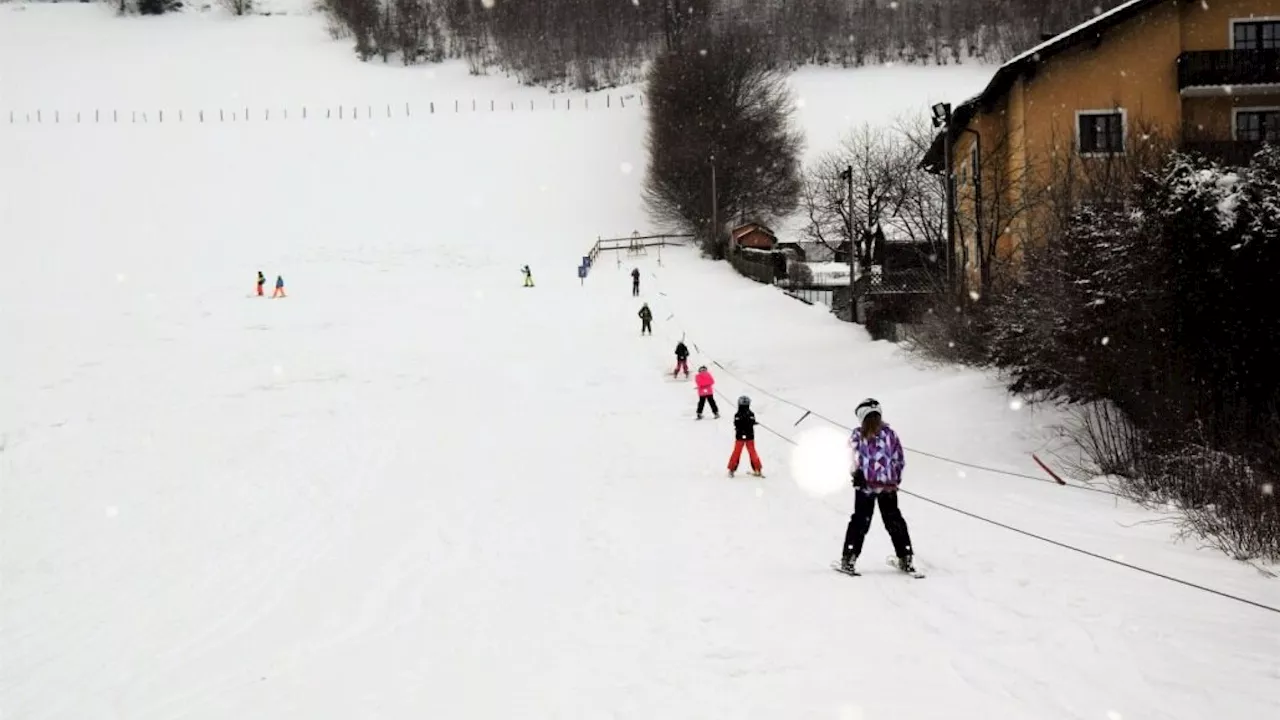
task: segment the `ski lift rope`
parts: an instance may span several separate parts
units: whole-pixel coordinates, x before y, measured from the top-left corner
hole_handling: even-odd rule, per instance
[[[898,492],[946,510],[1032,539],[1099,560],[1264,610],[1280,615],[1280,607],[1269,605],[1100,554],[971,512],[906,489],[899,488]],[[831,424],[851,432],[851,428],[776,394],[749,381],[725,367],[702,351],[695,342],[689,341],[695,351],[704,356],[713,364],[735,379],[763,394],[821,419]],[[1034,480],[1040,482],[1052,482],[1034,476],[958,461],[938,455],[917,450],[904,446],[906,450],[940,460],[997,474]],[[764,423],[757,422],[757,425],[792,446],[799,446],[795,440]],[[1104,493],[1120,497],[1119,493],[1099,488],[1068,484],[1067,487]],[[675,313],[668,298],[669,319],[675,319]],[[728,403],[731,398],[718,390],[712,390]],[[665,292],[657,291],[660,297],[670,298]],[[681,333],[682,341],[686,334],[682,328]],[[652,277],[657,280],[656,274],[651,273]]]

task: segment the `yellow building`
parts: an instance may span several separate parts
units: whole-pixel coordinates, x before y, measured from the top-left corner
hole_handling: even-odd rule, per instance
[[[1038,238],[1043,205],[1040,201],[1065,166],[1071,175],[1138,154],[1165,141],[1231,162],[1244,162],[1264,141],[1280,142],[1280,0],[1130,0],[1024,52],[998,68],[983,92],[953,108],[943,105],[934,107],[935,123],[943,127],[921,164],[929,171],[951,174],[953,185],[953,264],[968,289],[980,290],[1004,263],[1016,262],[1019,247]]]

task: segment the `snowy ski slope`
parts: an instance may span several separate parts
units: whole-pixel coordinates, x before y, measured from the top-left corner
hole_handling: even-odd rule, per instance
[[[994,379],[967,370],[924,367],[827,314],[673,247],[638,258],[604,255],[582,286],[573,269],[596,236],[642,230],[643,109],[537,110],[329,121],[167,122],[66,123],[67,114],[99,107],[185,109],[447,103],[471,97],[550,108],[548,94],[449,66],[433,70],[357,65],[314,17],[116,19],[99,6],[0,6],[0,650],[0,716],[8,720],[111,718],[705,718],[1250,720],[1280,715],[1280,615],[1063,549],[929,503],[943,503],[1103,555],[1276,607],[1280,586],[1248,567],[1171,540],[1168,525],[1105,494],[981,470],[910,452],[903,507],[928,580],[900,578],[878,562],[891,548],[878,520],[868,540],[866,576],[854,580],[831,572],[851,503],[851,490],[807,471],[830,463],[818,414],[847,425],[857,400],[874,394],[909,448],[1041,478],[1028,453],[1060,445],[1047,428],[1054,416],[1011,404]],[[842,118],[863,119],[861,96],[899,92],[902,110],[974,90],[986,77],[971,69],[804,72],[795,78],[812,152],[834,142]],[[666,375],[682,333],[717,374],[722,393],[754,397],[767,478],[725,478],[730,420],[693,422],[693,388]],[[627,274],[637,266],[656,317],[654,338],[641,337]],[[286,278],[287,300],[252,297],[256,270]],[[36,109],[60,109],[60,124],[7,122]],[[520,288],[522,264],[531,264],[538,287]]]

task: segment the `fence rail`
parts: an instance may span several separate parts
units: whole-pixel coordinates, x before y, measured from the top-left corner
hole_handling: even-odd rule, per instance
[[[49,108],[0,110],[0,116],[10,124],[84,124],[215,123],[327,120],[355,121],[422,117],[447,114],[533,112],[580,112],[635,109],[644,105],[642,94],[605,95],[603,101],[597,96],[594,107],[590,96],[521,101],[511,100],[477,100],[427,101],[423,104],[399,103],[281,106],[277,107],[195,108],[167,108],[125,109],[113,108],[73,109]]]
[[[585,275],[591,267],[595,266],[601,253],[608,251],[615,251],[619,267],[622,260],[622,251],[626,250],[629,256],[647,252],[647,248],[656,247],[659,251],[659,264],[661,260],[661,248],[668,246],[686,246],[686,241],[692,239],[693,235],[668,234],[652,235],[645,235],[633,234],[633,236],[613,238],[599,238],[588,251],[587,259]]]

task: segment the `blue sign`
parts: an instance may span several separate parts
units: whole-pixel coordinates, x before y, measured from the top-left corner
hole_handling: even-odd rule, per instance
[[[582,263],[583,267],[589,268],[591,264],[591,260],[590,256],[583,256]]]
[[[583,280],[587,275],[588,267],[584,265],[578,267],[578,277]]]

